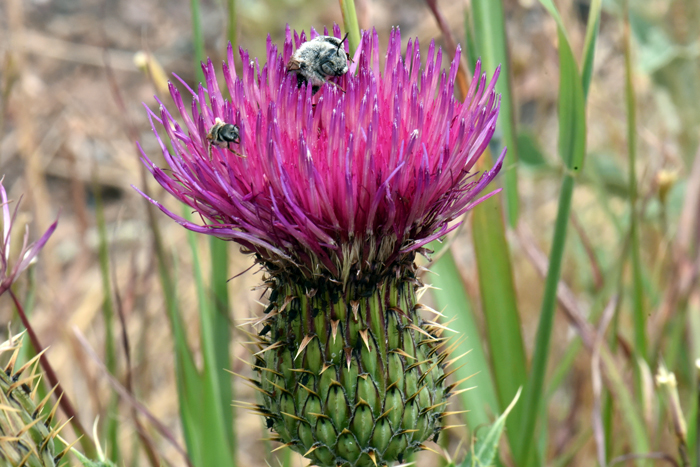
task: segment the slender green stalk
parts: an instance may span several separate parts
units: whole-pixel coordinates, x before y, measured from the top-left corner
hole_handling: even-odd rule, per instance
[[[560,16],[551,0],[539,0],[557,22],[560,66],[560,74],[558,106],[559,128],[559,152],[565,166],[566,171],[563,178],[554,233],[549,260],[549,267],[547,275],[530,375],[525,389],[524,404],[525,413],[521,425],[519,443],[515,445],[514,454],[519,465],[530,465],[533,458],[529,453],[534,440],[537,418],[541,403],[545,395],[543,390],[546,373],[556,302],[556,297],[565,247],[567,229],[575,183],[575,177],[582,169],[586,151],[586,129],[584,92],[581,77]]]
[[[114,329],[114,307],[112,299],[112,291],[110,274],[108,240],[101,189],[95,176],[93,183],[93,188],[96,205],[96,221],[98,229],[99,243],[99,260],[103,293],[103,302],[102,306],[105,329],[105,365],[110,374],[116,376],[116,351]],[[119,394],[113,393],[107,410],[108,416],[106,425],[108,454],[110,459],[116,464],[120,464],[120,455],[118,431],[119,425],[118,409],[119,403]]]
[[[221,394],[222,378],[230,387],[230,382],[224,371],[224,367],[219,367],[216,337],[217,313],[216,309],[212,302],[213,295],[208,295],[201,268],[197,238],[194,232],[188,231],[187,233],[193,260],[193,270],[198,300],[201,332],[201,344],[204,360],[204,370],[192,383],[198,386],[201,397],[199,411],[191,421],[193,431],[196,431],[202,448],[199,467],[214,465],[235,466],[233,446],[229,444],[231,429],[226,426],[230,419],[226,414],[230,414],[230,399],[223,399]],[[228,341],[224,347],[228,358]]]
[[[228,15],[227,34],[227,38],[235,50],[236,45],[237,25],[236,0],[227,0],[227,11]]]
[[[153,236],[155,254],[157,259],[158,269],[167,315],[173,337],[173,353],[175,361],[175,377],[181,423],[188,455],[194,466],[202,466],[200,460],[202,453],[202,449],[194,421],[200,410],[198,406],[202,398],[196,367],[186,337],[177,299],[177,293],[172,274],[172,259],[165,251],[159,225],[155,217],[155,211],[150,204],[147,204],[147,211],[149,219],[149,226]]]
[[[512,87],[509,54],[505,30],[505,18],[502,0],[472,0],[474,34],[476,41],[476,49],[489,73],[501,65],[501,74],[495,90],[501,94],[501,102],[499,114],[498,128],[502,133],[504,142],[508,149],[504,166],[504,179],[506,206],[506,214],[510,227],[515,227],[518,219],[519,205],[519,199],[517,187],[517,163],[518,159],[517,142],[517,133],[512,95]],[[514,392],[505,399],[509,402],[515,394]],[[517,416],[511,415],[507,421],[511,421]]]
[[[514,451],[520,466],[529,456],[529,450],[534,438],[535,425],[540,403],[544,395],[543,389],[549,353],[554,314],[556,306],[556,293],[560,275],[574,185],[574,179],[568,172],[564,177],[560,194],[558,211],[553,241],[549,257],[550,261],[545,287],[536,340],[536,345],[532,361],[532,366],[529,380],[525,388],[524,414],[520,432],[520,443]]]
[[[206,58],[201,20],[201,13],[199,0],[191,0],[190,2],[192,19],[192,31],[194,52],[195,68],[196,75],[199,82],[204,82],[204,75],[200,65]]]
[[[228,443],[235,454],[236,437],[234,433],[233,412],[230,406],[230,401],[234,399],[230,378],[223,370],[231,367],[229,350],[232,340],[229,312],[230,301],[228,291],[229,267],[229,256],[228,247],[229,243],[214,237],[209,238],[211,258],[211,289],[212,307],[209,319],[211,324],[212,336],[202,336],[212,340],[214,351],[215,364],[212,369],[217,375],[210,375],[218,382],[220,397],[220,402]]]
[[[341,11],[346,32],[349,34],[350,53],[353,54],[359,45],[361,39],[359,25],[355,8],[354,0],[339,0]]]
[[[647,356],[646,327],[646,316],[644,304],[644,290],[640,252],[640,246],[637,204],[638,196],[636,174],[636,102],[632,72],[630,34],[628,2],[624,0],[623,4],[624,18],[624,46],[625,68],[625,94],[627,117],[627,127],[629,174],[629,199],[631,210],[630,220],[632,273],[633,279],[633,314],[635,353],[646,361]]]

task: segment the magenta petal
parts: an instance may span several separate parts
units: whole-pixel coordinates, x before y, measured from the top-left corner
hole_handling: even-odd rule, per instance
[[[297,78],[285,70],[295,48],[318,35],[316,31],[296,33],[287,26],[283,48],[279,52],[268,35],[266,61],[263,65],[241,50],[241,73],[236,73],[233,50],[229,45],[223,71],[226,90],[220,88],[212,61],[201,64],[207,85],[194,89],[175,77],[192,96],[192,104],[187,106],[173,84],[169,91],[178,111],[171,115],[163,105],[160,111],[148,113],[168,170],[161,170],[143,153],[144,164],[165,190],[200,214],[201,223],[188,222],[149,199],[176,222],[191,230],[235,241],[277,266],[293,266],[307,276],[318,275],[323,268],[334,280],[345,280],[337,275],[368,267],[370,259],[388,270],[392,261],[402,261],[454,228],[456,219],[498,190],[485,196],[481,193],[502,168],[503,153],[492,169],[481,174],[471,171],[493,135],[501,101],[494,91],[499,69],[488,82],[479,61],[465,102],[456,101],[453,94],[460,56],[453,57],[449,71],[441,70],[442,52],[431,41],[422,71],[419,41],[410,41],[403,56],[399,29],[392,30],[387,51],[380,50],[377,31],[364,31],[347,73],[313,93],[310,85],[297,86]],[[239,127],[240,140],[223,147],[212,147],[206,137],[216,118]],[[344,35],[337,24],[330,33],[339,38]],[[380,55],[386,56],[383,70],[380,66]],[[171,140],[168,145],[159,134]]]

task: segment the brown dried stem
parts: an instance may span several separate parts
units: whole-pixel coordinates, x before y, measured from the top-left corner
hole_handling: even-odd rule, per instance
[[[63,396],[59,398],[59,405],[66,416],[70,419],[70,423],[74,430],[76,436],[81,437],[81,444],[87,457],[94,457],[95,452],[94,443],[89,434],[80,422],[77,413],[61,385],[44,352],[40,358],[40,363],[45,373],[50,386],[57,388],[54,392],[54,397]],[[8,291],[14,303],[21,321],[26,329],[36,353],[40,353],[46,348],[40,344],[39,339],[27,317],[23,307],[12,290],[11,288]]]

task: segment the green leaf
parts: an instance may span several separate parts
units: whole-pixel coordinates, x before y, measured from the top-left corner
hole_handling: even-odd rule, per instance
[[[482,306],[487,331],[490,359],[495,379],[498,399],[501,407],[505,406],[525,383],[527,376],[527,361],[521,333],[521,325],[511,263],[509,246],[506,239],[501,200],[493,196],[475,208],[472,214],[472,228]],[[518,424],[521,420],[521,410],[517,410],[509,422],[509,436],[516,436]]]
[[[592,0],[589,7],[589,13],[584,48],[582,70],[582,81],[584,96],[587,97],[591,81],[594,63],[595,47],[599,31],[602,5],[602,0]]]
[[[73,448],[71,448],[71,452],[77,457],[81,464],[85,467],[116,467],[115,464],[108,460],[101,460],[95,461],[91,460],[86,457],[81,453]]]
[[[512,401],[501,416],[494,422],[488,430],[485,435],[477,435],[471,451],[467,456],[461,467],[485,467],[493,465],[498,449],[498,445],[505,426],[507,417],[514,407],[519,399],[522,388],[519,388],[515,396]]]
[[[501,94],[501,102],[497,127],[503,135],[503,139],[508,149],[504,164],[503,174],[508,224],[513,227],[517,224],[518,214],[517,168],[518,156],[517,136],[514,108],[511,89],[509,56],[505,28],[505,18],[502,0],[472,0],[474,37],[476,42],[476,53],[481,56],[485,71],[489,74],[493,73],[500,64],[501,72],[496,88],[496,92]],[[494,152],[501,153],[500,148]]]
[[[523,131],[519,132],[517,137],[519,152],[519,160],[525,165],[538,169],[547,167],[549,165],[545,157],[539,144],[531,132]]]
[[[535,439],[536,423],[545,396],[544,385],[548,361],[556,302],[556,297],[565,248],[567,229],[575,183],[575,176],[582,170],[586,149],[586,125],[585,102],[582,80],[561,18],[551,0],[540,0],[541,4],[548,10],[557,23],[560,67],[558,112],[559,122],[559,153],[567,169],[562,182],[554,234],[549,259],[549,264],[532,361],[532,368],[525,390],[524,416],[520,426],[518,440],[513,450],[517,465],[532,465],[533,461],[530,451]]]
[[[490,423],[491,415],[498,412],[499,407],[489,365],[482,346],[472,307],[464,287],[461,276],[451,252],[447,251],[430,269],[437,274],[430,276],[434,288],[431,292],[439,308],[446,317],[446,321],[456,318],[450,325],[459,335],[467,338],[452,353],[457,356],[469,352],[464,358],[465,366],[457,370],[455,377],[459,380],[472,376],[468,383],[475,388],[461,393],[460,397],[463,408],[470,411],[465,416],[468,426],[473,430],[484,424]],[[443,247],[434,241],[430,246],[439,251]]]
[[[96,211],[96,221],[98,229],[99,247],[99,260],[102,283],[103,296],[103,317],[105,325],[105,365],[110,374],[119,377],[117,373],[116,349],[114,327],[114,306],[112,298],[112,290],[110,269],[109,246],[101,189],[99,185],[95,174],[93,181],[93,189],[95,197]],[[118,432],[119,428],[119,397],[115,392],[111,397],[107,411],[108,417],[106,428],[110,457],[114,462],[119,463],[120,453]]]
[[[586,135],[585,102],[582,83],[573,53],[563,30],[559,29],[558,34],[559,38],[560,78],[560,87],[558,101],[559,127],[559,152],[566,166],[575,173],[582,171],[586,145]]]
[[[212,300],[205,285],[201,267],[196,236],[195,232],[187,231],[188,238],[193,259],[193,269],[198,300],[201,331],[201,344],[204,360],[204,369],[197,379],[197,384],[201,399],[198,403],[198,411],[191,420],[198,443],[202,449],[195,465],[199,467],[214,465],[234,466],[233,447],[230,443],[230,427],[225,426],[231,418],[224,414],[230,414],[230,399],[223,399],[221,393],[222,378],[229,383],[223,367],[219,367],[216,345],[216,330],[214,326],[218,325],[219,319],[213,305]],[[228,345],[226,341],[225,348],[228,354]],[[224,326],[228,330],[228,322]],[[185,217],[190,217],[188,212]]]

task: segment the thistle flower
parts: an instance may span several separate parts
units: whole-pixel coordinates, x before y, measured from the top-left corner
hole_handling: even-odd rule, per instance
[[[25,270],[30,264],[55,230],[57,225],[57,221],[53,223],[37,242],[28,244],[28,229],[26,229],[21,250],[17,259],[11,267],[10,262],[10,252],[12,237],[12,228],[15,221],[19,203],[15,207],[14,212],[10,213],[9,202],[6,191],[0,178],[0,201],[2,209],[2,233],[0,237],[0,296],[9,289],[19,274]]]
[[[192,106],[186,105],[176,87],[170,83],[170,92],[183,125],[161,103],[159,113],[148,114],[169,170],[158,168],[142,150],[144,163],[164,189],[198,213],[202,223],[189,222],[154,200],[150,201],[187,229],[237,242],[265,268],[270,303],[263,321],[253,367],[260,375],[256,383],[264,402],[255,407],[282,441],[321,466],[385,465],[423,447],[423,441],[440,432],[447,401],[456,386],[446,384],[449,348],[443,325],[421,318],[415,292],[421,286],[414,263],[416,253],[427,253],[426,244],[447,234],[459,224],[453,222],[489,195],[478,197],[502,167],[503,153],[492,170],[478,174],[472,169],[494,133],[500,99],[494,93],[495,76],[488,85],[479,65],[464,103],[454,98],[454,86],[459,60],[459,50],[448,72],[441,71],[442,53],[431,41],[423,71],[418,41],[409,41],[404,57],[398,29],[391,32],[384,68],[380,68],[377,32],[365,32],[347,73],[315,92],[286,71],[286,64],[307,36],[288,30],[281,53],[267,38],[267,62],[262,66],[241,50],[242,74],[236,73],[232,47],[222,71],[230,99],[222,95],[211,60],[202,65],[206,82],[192,93]],[[239,141],[219,147],[209,144],[207,132],[221,122],[237,126]],[[159,135],[159,130],[167,135],[173,152]],[[333,35],[340,39],[340,27],[334,26]]]

